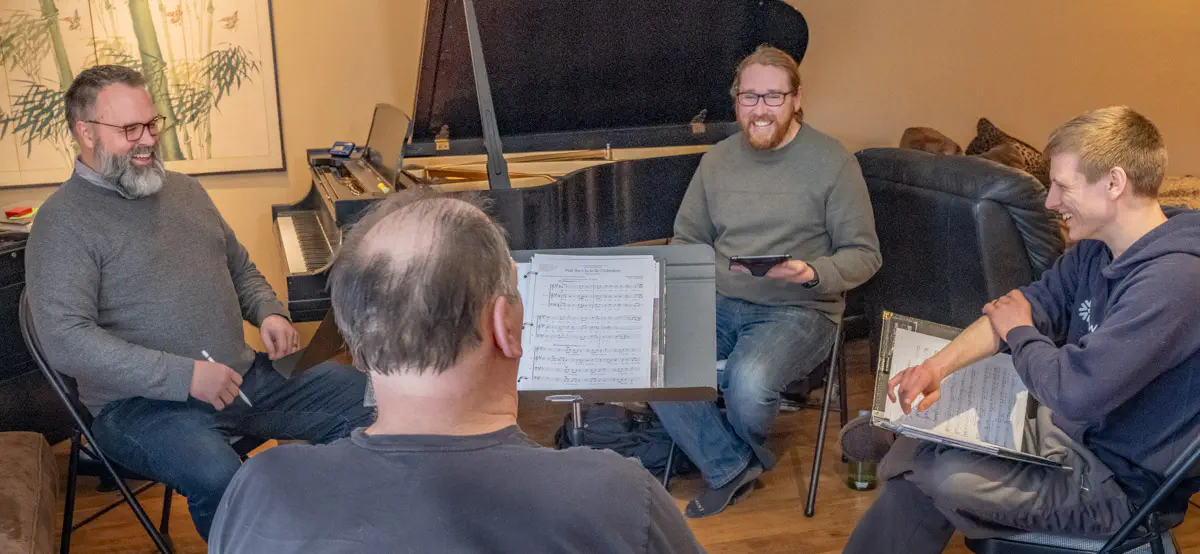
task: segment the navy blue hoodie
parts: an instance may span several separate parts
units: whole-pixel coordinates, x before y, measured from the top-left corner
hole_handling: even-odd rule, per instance
[[[1031,303],[1034,325],[1013,328],[1007,337],[1017,371],[1033,397],[1053,411],[1055,423],[1107,465],[1136,507],[1145,501],[1163,481],[1166,469],[1200,431],[1200,211],[1170,209],[1167,221],[1142,237],[1116,260],[1103,242],[1086,239],[1067,252],[1036,282],[1020,290]],[[1177,504],[1196,490],[1191,484],[1170,503]]]

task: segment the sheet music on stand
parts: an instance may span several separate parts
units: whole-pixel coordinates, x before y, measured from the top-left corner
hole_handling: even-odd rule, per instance
[[[899,372],[922,363],[950,343],[962,330],[885,311],[873,408],[872,423],[902,435],[1014,460],[1057,468],[1070,469],[1035,452],[1036,445],[1026,443],[1025,422],[1033,401],[1016,371],[1010,354],[998,354],[959,370],[942,381],[939,400],[924,412],[904,413],[898,402],[892,402],[887,395],[888,380]]]
[[[632,389],[662,387],[664,359],[665,262],[651,255],[564,255],[534,254],[529,263],[518,263],[519,290],[526,310],[522,341],[524,349],[518,372],[518,390]]]

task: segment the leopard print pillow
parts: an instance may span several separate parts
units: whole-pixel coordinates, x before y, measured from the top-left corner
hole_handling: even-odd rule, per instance
[[[965,153],[969,155],[983,155],[1002,145],[1006,155],[1002,158],[1013,158],[1012,154],[1016,154],[1015,159],[1003,159],[991,158],[1031,174],[1044,185],[1049,186],[1049,160],[1039,151],[1028,144],[1005,133],[998,128],[986,118],[980,118],[977,124],[977,135],[970,143]]]

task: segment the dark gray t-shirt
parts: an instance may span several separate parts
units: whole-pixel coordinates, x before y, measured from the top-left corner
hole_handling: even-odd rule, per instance
[[[253,457],[239,470],[222,499],[209,539],[210,553],[362,552],[631,553],[703,552],[670,496],[640,464],[612,452],[580,448],[553,450],[536,445],[515,425],[486,435],[464,436],[367,435],[359,428],[348,438],[325,445],[282,445]]]

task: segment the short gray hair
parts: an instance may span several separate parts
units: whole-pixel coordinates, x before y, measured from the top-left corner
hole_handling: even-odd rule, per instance
[[[437,375],[456,363],[463,353],[481,344],[480,315],[494,298],[502,295],[514,300],[518,299],[515,274],[504,231],[484,211],[486,206],[478,197],[448,197],[425,191],[397,191],[378,203],[349,230],[332,269],[329,282],[334,318],[359,369],[386,375],[431,370]]]
[[[84,70],[76,77],[64,95],[67,124],[70,131],[74,134],[76,122],[91,119],[91,112],[99,92],[106,87],[113,84],[122,84],[132,87],[146,87],[146,80],[138,71],[124,66],[116,65],[99,65]]]

